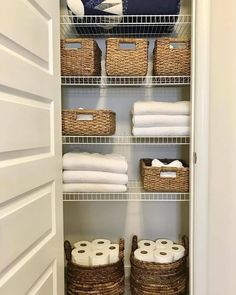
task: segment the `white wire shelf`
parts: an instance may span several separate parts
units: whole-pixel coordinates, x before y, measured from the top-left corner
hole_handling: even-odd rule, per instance
[[[189,37],[191,33],[191,15],[143,15],[121,16],[89,16],[63,15],[60,17],[61,31],[61,38],[74,38],[79,36],[84,37],[109,37],[113,36],[142,37],[166,37],[164,36],[173,37]]]
[[[140,182],[138,181],[129,181],[128,188],[127,192],[119,193],[63,193],[63,202],[76,201],[157,201],[174,202],[178,201],[179,202],[189,202],[189,193],[166,193],[148,192],[144,191]]]
[[[63,136],[62,138],[62,142],[64,145],[75,144],[79,144],[83,145],[94,144],[100,145],[104,144],[129,145],[143,145],[141,144],[150,145],[189,145],[190,143],[190,136],[180,136],[172,137],[174,136],[158,137],[149,137],[129,136]]]
[[[64,86],[99,86],[97,87],[104,86],[116,87],[133,86],[179,86],[190,85],[191,81],[191,76],[143,76],[139,77],[135,76],[118,76],[114,77],[104,76],[61,76],[61,84]]]

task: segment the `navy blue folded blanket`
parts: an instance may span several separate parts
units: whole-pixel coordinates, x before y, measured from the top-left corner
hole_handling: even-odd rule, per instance
[[[83,16],[84,15],[176,15],[179,13],[180,5],[180,0],[67,0],[68,7],[74,14]]]

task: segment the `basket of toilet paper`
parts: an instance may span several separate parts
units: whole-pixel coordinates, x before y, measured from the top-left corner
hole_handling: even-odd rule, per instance
[[[117,295],[124,294],[124,284],[125,280],[124,271],[124,239],[120,239],[118,244],[110,242],[112,241],[105,239],[96,239],[91,242],[89,241],[80,241],[74,244],[73,247],[69,241],[65,241],[64,246],[67,263],[66,278],[67,276],[67,294],[74,294],[87,295],[91,294],[98,295]]]
[[[188,279],[188,269],[187,264],[188,252],[188,238],[183,235],[181,242],[175,243],[171,240],[167,239],[157,239],[156,241],[148,240],[138,240],[137,236],[133,236],[132,249],[130,258],[131,264],[131,290],[133,295],[145,295],[166,294],[170,295],[175,294],[186,294]]]

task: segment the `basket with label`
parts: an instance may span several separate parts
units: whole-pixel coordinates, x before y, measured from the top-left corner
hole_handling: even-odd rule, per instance
[[[66,109],[62,111],[62,127],[63,135],[80,136],[109,136],[114,134],[116,130],[116,114],[110,110],[96,110],[74,109]]]
[[[117,262],[105,265],[93,266],[83,266],[72,262],[72,247],[69,241],[65,241],[64,245],[67,264],[66,278],[67,280],[67,295],[90,295],[119,295],[124,294],[124,283],[125,279],[124,274],[124,240],[120,238],[119,245],[119,259]]]
[[[189,167],[180,167],[182,168],[167,166],[172,162],[176,160],[167,160],[169,159],[160,160],[166,165],[162,167],[158,167],[152,166],[152,159],[140,159],[140,170],[141,178],[144,190],[151,192],[189,192]]]
[[[135,252],[138,247],[138,241],[137,236],[133,236],[132,249],[130,258],[131,264],[131,289],[132,295],[160,295],[158,294],[175,295],[186,294],[187,289],[188,277],[187,259],[188,257],[188,238],[184,236],[181,243],[185,250],[183,257],[173,262],[168,263],[152,262],[142,261],[136,258],[135,257]],[[167,251],[163,249],[163,254]],[[173,248],[175,245],[173,243]]]
[[[62,76],[101,76],[101,51],[97,44],[95,40],[91,39],[81,38],[76,38],[72,39],[67,39],[61,40],[61,68]]]
[[[148,64],[148,46],[149,42],[145,39],[127,38],[110,38],[106,40],[106,72],[108,76],[144,76],[147,74]]]
[[[190,76],[191,68],[191,49],[190,40],[183,39],[177,38],[160,38],[155,41],[155,45],[153,55],[153,74],[156,76]]]

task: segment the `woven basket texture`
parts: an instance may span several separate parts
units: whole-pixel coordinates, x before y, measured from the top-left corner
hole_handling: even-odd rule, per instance
[[[153,295],[157,294],[174,295],[186,294],[188,279],[187,259],[188,257],[188,239],[185,235],[182,239],[182,243],[186,250],[184,257],[177,261],[172,263],[163,264],[152,262],[145,262],[138,260],[134,257],[134,252],[138,247],[138,237],[134,235],[132,243],[132,249],[130,258],[131,264],[131,291],[133,295]]]
[[[116,130],[116,114],[109,110],[92,110],[70,109],[66,109],[62,111],[62,125],[63,135],[80,136],[109,136],[114,134]],[[83,119],[83,116],[88,116],[88,119]]]
[[[128,38],[110,38],[106,40],[106,72],[108,76],[144,76],[147,74],[148,64],[148,47],[149,43],[146,39]],[[121,44],[133,44],[134,48],[129,49],[125,48],[121,48]]]
[[[190,40],[183,39],[177,38],[160,38],[155,41],[155,45],[153,55],[153,74],[156,76],[189,76],[191,71],[191,49]],[[184,48],[179,48],[174,45],[182,44]]]
[[[97,44],[95,40],[91,39],[81,38],[75,38],[71,39],[67,39],[61,40],[61,68],[62,76],[101,76],[101,51]],[[80,48],[69,48],[68,45],[75,43],[80,44]]]
[[[67,286],[67,295],[119,295],[124,294],[125,287],[124,282],[125,282],[124,269],[124,240],[120,238],[119,245],[119,262],[111,264],[102,266],[95,266],[91,267],[81,266],[73,263],[71,255],[72,248],[69,241],[65,241],[64,245],[66,258],[67,262],[66,280]]]
[[[142,184],[145,191],[154,192],[189,192],[189,168],[187,167],[182,168],[170,167],[155,167],[151,166],[152,159],[140,159],[140,171]],[[161,177],[162,172],[176,172],[176,177],[172,178],[168,177]],[[164,162],[169,163],[174,160],[165,159],[160,161]],[[182,160],[180,161],[185,163]]]

